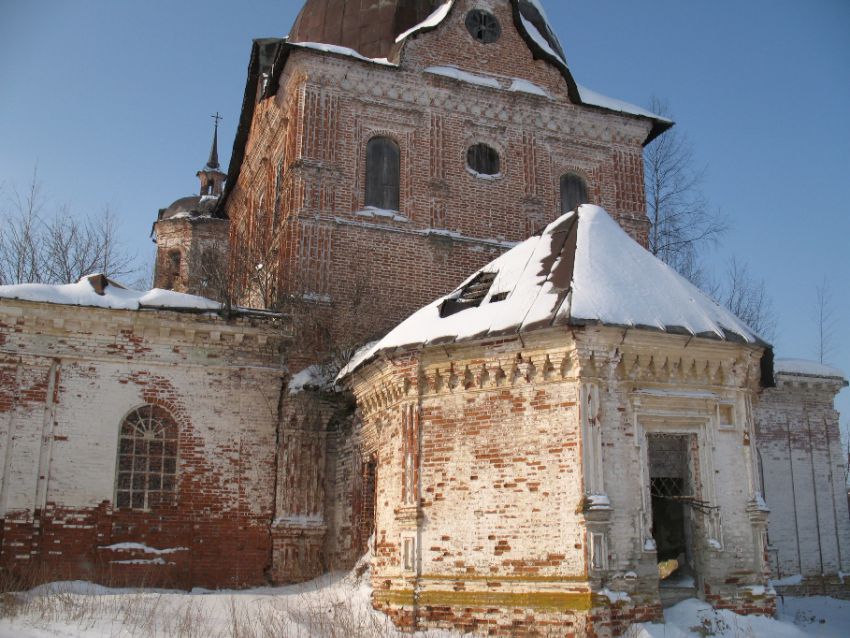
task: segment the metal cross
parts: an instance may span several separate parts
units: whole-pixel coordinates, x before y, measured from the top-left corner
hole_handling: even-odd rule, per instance
[[[223,119],[217,111],[214,116],[210,116],[211,118],[215,120],[215,125],[217,129],[219,122]]]

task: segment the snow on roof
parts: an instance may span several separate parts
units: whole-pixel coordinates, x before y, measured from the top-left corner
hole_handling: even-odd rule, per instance
[[[438,26],[445,19],[454,3],[454,0],[448,0],[434,11],[425,20],[402,33],[396,39],[396,43],[400,43],[410,36],[423,30],[432,29]]]
[[[595,324],[662,331],[727,340],[764,344],[744,323],[638,244],[600,206],[584,205],[552,222],[542,233],[521,243],[480,270],[453,292],[416,312],[378,342],[360,351],[340,374],[342,378],[379,353],[400,349],[510,335],[554,326]],[[480,294],[482,283],[486,290],[477,306],[468,302],[475,289]]]
[[[664,122],[673,123],[670,119],[663,117],[641,107],[615,98],[608,97],[581,85],[577,84],[581,98],[583,104],[601,107],[610,110],[650,118]]]
[[[774,363],[774,369],[776,374],[784,374],[805,376],[824,377],[844,379],[846,378],[843,372],[836,368],[813,361],[800,359],[776,359]]]
[[[542,35],[537,27],[523,15],[520,15],[521,21],[522,24],[528,34],[541,49],[561,63],[566,67],[567,63],[563,56],[555,50],[546,38]]]
[[[0,286],[0,298],[17,299],[26,301],[113,309],[138,310],[143,308],[204,311],[217,311],[221,309],[221,304],[206,298],[160,289],[155,289],[145,292],[128,289],[108,279],[102,275],[91,275],[80,279],[77,283],[61,285],[27,284]],[[98,292],[97,288],[102,288],[102,295]]]
[[[351,48],[339,45],[311,42],[289,42],[288,44],[293,47],[304,48],[329,53],[350,57],[363,61],[388,66],[396,67],[397,65],[391,62],[386,58],[370,58],[363,55]]]

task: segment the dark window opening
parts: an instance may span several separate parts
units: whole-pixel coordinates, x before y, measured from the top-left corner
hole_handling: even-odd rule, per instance
[[[469,168],[476,173],[481,175],[494,176],[500,174],[501,170],[499,154],[495,149],[482,143],[471,146],[468,150],[467,155],[467,163]]]
[[[496,272],[480,273],[469,283],[464,286],[457,297],[447,299],[441,306],[440,316],[443,318],[450,316],[469,308],[479,307],[487,295],[498,273]]]
[[[385,137],[375,137],[368,141],[366,152],[366,182],[365,205],[388,210],[400,210],[400,152],[398,144],[392,139]]]
[[[466,17],[465,22],[467,28],[472,37],[482,43],[487,44],[496,42],[501,37],[501,27],[497,18],[490,13],[480,9],[476,9],[469,12]]]
[[[573,173],[569,173],[562,176],[560,181],[561,201],[561,215],[574,210],[583,204],[589,203],[588,192],[586,183],[583,178]]]
[[[490,303],[495,303],[500,302],[506,300],[509,295],[508,291],[507,292],[499,293],[492,295],[490,299]]]

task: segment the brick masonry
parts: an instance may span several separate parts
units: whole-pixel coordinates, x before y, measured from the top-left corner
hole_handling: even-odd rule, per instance
[[[275,445],[278,423],[278,402],[283,382],[279,355],[283,334],[273,319],[224,319],[167,312],[133,312],[21,302],[0,299],[0,458],[3,464],[0,503],[3,531],[0,565],[29,579],[88,578],[104,582],[182,586],[243,586],[264,583],[271,560],[270,523],[274,507]],[[142,405],[157,405],[167,410],[179,426],[177,503],[144,511],[116,508],[114,501],[119,428],[126,414]],[[168,552],[157,554],[107,547],[122,543],[138,543]]]
[[[564,635],[612,636],[636,621],[658,619],[661,612],[656,552],[652,549],[647,434],[687,434],[698,495],[710,507],[691,521],[698,594],[715,605],[746,613],[772,613],[772,592],[761,593],[772,563],[775,575],[802,574],[805,591],[840,591],[850,549],[836,476],[842,470],[833,400],[837,389],[823,382],[780,379],[779,388],[758,394],[758,348],[675,336],[592,328],[410,353],[374,363],[350,382],[358,400],[313,389],[291,395],[286,389],[287,374],[331,355],[339,358],[453,287],[505,250],[559,215],[559,176],[571,171],[586,178],[591,201],[605,206],[637,241],[647,242],[641,152],[650,121],[571,103],[559,71],[533,57],[515,29],[507,0],[486,1],[504,27],[499,46],[472,42],[462,22],[473,0],[459,0],[445,24],[406,43],[398,68],[305,49],[291,51],[275,97],[257,103],[242,169],[226,205],[229,220],[176,218],[158,222],[157,284],[203,294],[205,250],[229,241],[229,285],[244,304],[274,309],[287,299],[292,320],[104,310],[0,300],[0,566],[35,579],[88,578],[109,583],[221,587],[303,581],[331,569],[348,569],[372,544],[374,603],[403,627],[450,627],[491,634],[522,635],[550,629]],[[120,510],[115,504],[119,425],[139,405],[161,406],[179,425],[177,502],[151,511]],[[366,143],[376,134],[393,138],[401,150],[401,207],[393,216],[364,209]],[[466,148],[483,141],[500,151],[502,173],[487,181],[465,170]],[[434,66],[456,66],[498,78],[499,90],[426,72]],[[547,91],[549,98],[507,90],[514,78],[528,79]],[[165,282],[171,250],[181,250],[180,270]],[[774,513],[770,528],[759,497],[762,489]]]
[[[488,3],[503,25],[503,37],[496,45],[483,45],[470,38],[462,20],[473,1],[460,0],[440,28],[411,39],[404,47],[399,68],[303,49],[290,52],[276,96],[257,104],[240,174],[227,201],[232,268],[242,276],[243,295],[262,305],[293,291],[326,298],[334,334],[368,338],[381,333],[422,305],[445,293],[512,244],[527,237],[560,215],[560,177],[569,171],[586,178],[591,201],[605,206],[636,238],[645,242],[647,229],[643,183],[642,147],[652,121],[571,103],[564,78],[554,66],[534,58],[515,27],[509,1]],[[364,213],[366,143],[377,134],[397,141],[401,154],[401,206],[395,218]],[[477,178],[466,169],[466,148],[480,141],[495,147],[501,155],[501,175],[495,179]],[[499,78],[504,89],[487,88],[425,71],[434,66],[456,66]],[[382,312],[363,326],[351,326],[353,295],[369,298]],[[508,90],[513,78],[525,78],[545,90],[551,98]],[[251,277],[244,260],[265,265],[262,281]]]
[[[572,628],[576,635],[617,635],[636,618],[658,618],[660,611],[658,560],[652,543],[646,435],[658,433],[691,435],[695,443],[689,452],[698,499],[707,506],[690,520],[697,591],[715,605],[746,613],[773,613],[773,595],[764,592],[768,575],[764,549],[766,514],[760,505],[751,405],[758,392],[760,350],[755,348],[685,337],[603,329],[586,329],[570,333],[558,329],[527,334],[522,339],[431,348],[374,362],[349,380],[363,412],[363,430],[378,441],[376,535],[372,574],[375,604],[407,627],[452,627],[511,635],[533,634],[547,625]]]
[[[835,396],[847,384],[843,379],[819,377],[802,374],[778,373],[776,377],[777,387],[765,391],[756,412],[758,428],[758,445],[763,471],[765,498],[771,510],[769,529],[769,550],[774,576],[782,581],[799,575],[803,580],[797,585],[780,587],[780,591],[850,595],[850,584],[844,584],[840,574],[850,572],[850,515],[845,484],[846,459],[841,444],[838,413],[834,409]]]

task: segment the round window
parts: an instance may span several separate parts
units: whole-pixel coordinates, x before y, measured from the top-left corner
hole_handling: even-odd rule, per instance
[[[470,34],[478,41],[487,44],[496,42],[499,38],[501,34],[501,27],[499,22],[495,16],[488,12],[480,9],[476,9],[469,12],[466,17],[465,24]]]
[[[467,152],[467,163],[470,170],[479,175],[486,176],[496,176],[500,174],[501,170],[499,153],[493,148],[483,143],[479,143],[470,147]]]

